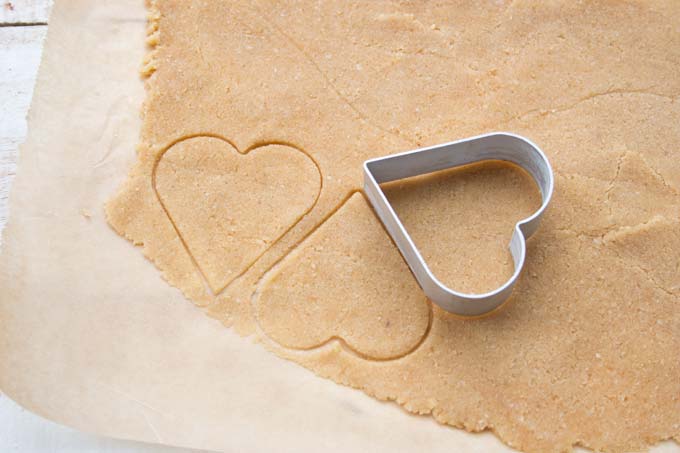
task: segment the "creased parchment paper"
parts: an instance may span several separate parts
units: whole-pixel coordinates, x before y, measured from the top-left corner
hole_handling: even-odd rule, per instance
[[[145,93],[137,72],[144,53],[145,10],[141,0],[84,1],[56,1],[29,118],[29,136],[20,153],[19,172],[12,189],[9,223],[4,231],[0,267],[0,390],[27,409],[65,425],[103,435],[196,448],[229,451],[485,451],[507,450],[492,434],[473,435],[441,426],[428,417],[409,416],[394,404],[381,403],[363,394],[317,377],[301,367],[278,358],[206,316],[160,278],[154,266],[106,225],[102,205],[124,178],[135,157],[135,147],[139,134],[139,109]]]

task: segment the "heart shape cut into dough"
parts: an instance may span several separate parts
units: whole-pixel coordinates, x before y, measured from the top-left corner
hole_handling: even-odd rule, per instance
[[[341,339],[351,350],[367,359],[382,360],[398,358],[410,353],[420,345],[428,333],[432,315],[431,307],[403,259],[362,195],[356,193],[333,215],[294,250],[261,281],[256,310],[258,322],[267,335],[282,346],[295,349],[310,349],[318,347],[333,339]]]
[[[213,292],[218,293],[245,271],[313,207],[320,193],[321,176],[317,166],[304,152],[291,146],[272,144],[258,146],[241,153],[227,141],[219,138],[200,136],[183,140],[170,147],[162,156],[155,170],[154,181],[158,198]]]

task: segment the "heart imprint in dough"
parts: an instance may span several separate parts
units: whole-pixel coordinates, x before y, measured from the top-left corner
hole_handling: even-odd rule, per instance
[[[173,145],[162,155],[155,170],[154,183],[159,200],[213,292],[218,293],[245,271],[312,208],[320,193],[321,175],[317,166],[305,153],[294,147],[277,144],[266,144],[241,152],[224,139],[200,136],[183,140]]]
[[[428,333],[432,314],[430,305],[399,252],[362,195],[356,192],[343,206],[287,256],[262,279],[256,299],[256,313],[259,324],[268,337],[286,348],[298,349],[313,349],[324,345],[332,340],[340,340],[357,355],[374,360],[389,360],[404,356],[418,348]]]

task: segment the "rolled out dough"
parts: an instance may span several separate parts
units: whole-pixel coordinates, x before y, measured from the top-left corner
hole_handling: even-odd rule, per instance
[[[330,379],[470,431],[493,430],[506,444],[526,451],[563,451],[577,445],[612,451],[637,449],[680,435],[680,59],[680,7],[674,2],[541,3],[525,2],[241,2],[153,2],[149,30],[150,51],[144,69],[147,89],[138,159],[126,183],[106,206],[110,226],[142,248],[168,281],[210,314],[244,335],[253,335],[271,350]],[[494,130],[508,129],[532,138],[546,151],[556,171],[556,196],[537,235],[529,243],[527,266],[509,303],[484,319],[461,320],[427,303],[361,193],[361,162],[369,158]],[[436,274],[450,286],[469,292],[497,287],[512,271],[506,246],[513,224],[536,209],[538,196],[528,177],[516,169],[494,163],[390,185],[388,195]]]

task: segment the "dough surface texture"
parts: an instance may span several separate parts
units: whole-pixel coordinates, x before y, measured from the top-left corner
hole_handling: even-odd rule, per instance
[[[576,445],[611,451],[631,451],[680,436],[680,40],[680,5],[676,2],[510,2],[200,1],[170,0],[151,3],[148,36],[150,50],[143,69],[147,92],[137,161],[125,183],[105,207],[111,227],[142,249],[167,280],[213,318],[320,375],[450,425],[472,431],[491,429],[509,446],[531,452],[567,451]],[[525,269],[510,300],[487,318],[464,320],[444,312],[427,301],[361,192],[363,160],[488,132],[503,129],[530,137],[546,152],[556,173],[555,195],[536,235],[529,240]],[[487,163],[390,184],[384,189],[438,279],[459,291],[482,292],[498,287],[513,271],[507,245],[515,223],[538,209],[541,197],[525,172],[505,164]]]

